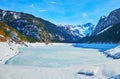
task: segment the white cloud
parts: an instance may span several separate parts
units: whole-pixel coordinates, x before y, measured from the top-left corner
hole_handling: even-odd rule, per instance
[[[32,4],[31,3],[30,8],[35,8],[34,4]]]
[[[53,4],[57,4],[56,3],[55,1],[53,1],[49,3]]]
[[[81,15],[82,17],[85,21],[86,22],[94,22],[92,21],[94,20],[89,18],[87,13],[85,12],[84,11]]]
[[[48,10],[44,9],[40,9],[42,10],[39,10],[39,12],[46,12]]]
[[[82,13],[82,17],[85,18],[87,18],[88,14],[87,16],[87,13],[83,12],[85,13]]]

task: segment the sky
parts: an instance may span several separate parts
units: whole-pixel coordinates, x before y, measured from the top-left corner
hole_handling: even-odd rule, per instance
[[[88,22],[90,22],[96,25],[97,24],[99,20],[102,15],[108,16],[110,12],[118,8],[120,8],[120,0],[0,0],[0,8],[6,10],[10,10],[32,14],[37,17],[39,17],[49,21],[55,24],[60,24],[75,25],[84,24]]]

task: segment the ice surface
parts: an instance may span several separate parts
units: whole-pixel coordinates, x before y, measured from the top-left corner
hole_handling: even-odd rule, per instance
[[[46,67],[65,67],[78,65],[89,64],[99,64],[104,63],[112,60],[110,59],[105,57],[105,55],[100,52],[99,49],[93,49],[87,48],[75,47],[71,45],[52,45],[54,46],[50,45],[52,46],[41,46],[37,47],[21,48],[20,51],[23,52],[18,55],[14,57],[8,61],[7,60],[6,64],[23,65],[35,66]],[[98,47],[96,48],[101,48],[101,47],[102,46],[97,45]],[[86,44],[85,44],[81,46],[86,46]],[[103,45],[102,48],[105,48],[107,47],[103,47]],[[108,47],[109,49],[109,46]]]

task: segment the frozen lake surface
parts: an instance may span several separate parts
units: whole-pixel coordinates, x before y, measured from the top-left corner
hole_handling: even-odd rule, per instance
[[[20,48],[21,53],[20,53],[16,56],[10,59],[6,62],[6,64],[19,65],[35,66],[44,67],[56,68],[57,67],[64,67],[80,65],[86,64],[84,65],[95,64],[99,64],[104,63],[108,61],[111,61],[111,59],[106,57],[102,52],[104,52],[102,51],[113,47],[117,45],[109,44],[111,45],[107,44],[108,45],[100,44],[80,44],[66,45],[68,44],[64,45],[59,45],[59,44],[57,45],[40,46],[34,47],[28,47]]]

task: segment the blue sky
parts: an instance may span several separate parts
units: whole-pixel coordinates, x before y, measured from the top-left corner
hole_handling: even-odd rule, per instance
[[[92,22],[93,24],[97,24],[98,20],[99,20],[100,16],[104,15],[108,16],[108,15],[111,11],[115,9],[120,8],[120,0],[0,0],[0,8],[3,9],[8,10],[12,10],[22,12],[29,13],[47,20],[53,22],[51,23],[60,24],[69,24],[74,25],[83,24],[88,22]]]

